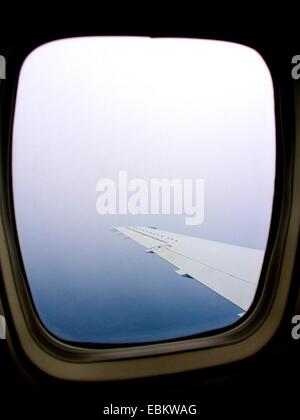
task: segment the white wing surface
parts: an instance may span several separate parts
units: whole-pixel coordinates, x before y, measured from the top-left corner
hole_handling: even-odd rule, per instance
[[[119,227],[115,229],[145,247],[147,252],[151,252],[156,254],[176,267],[176,273],[183,276],[188,276],[200,282],[222,296],[241,308],[246,311],[252,303],[256,290],[261,270],[264,255],[264,251],[250,248],[237,246],[164,231],[153,228],[140,226],[132,226],[130,227]]]

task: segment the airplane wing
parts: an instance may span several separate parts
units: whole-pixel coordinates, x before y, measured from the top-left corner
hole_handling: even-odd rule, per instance
[[[128,227],[118,227],[116,230],[145,247],[147,252],[154,253],[170,263],[177,268],[176,273],[182,276],[191,277],[200,282],[222,296],[241,308],[245,311],[249,308],[253,300],[256,290],[262,265],[264,255],[264,251],[260,250],[212,241],[142,226],[132,226]]]

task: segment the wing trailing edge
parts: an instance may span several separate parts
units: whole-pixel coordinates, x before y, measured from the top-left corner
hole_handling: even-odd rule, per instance
[[[135,241],[146,248],[146,252],[154,253],[162,258],[176,267],[176,273],[185,277],[190,277],[200,282],[247,312],[253,300],[257,287],[261,270],[264,255],[264,251],[255,249],[227,244],[160,230],[151,227],[137,226],[117,227],[116,230],[127,237]]]

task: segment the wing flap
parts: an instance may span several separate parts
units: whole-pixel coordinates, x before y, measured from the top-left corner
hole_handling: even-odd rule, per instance
[[[174,265],[183,273],[188,275],[214,291],[246,311],[249,307],[254,297],[256,287],[252,284],[248,283],[237,277],[235,277],[228,273],[222,272],[206,266],[197,261],[189,259],[188,257],[179,254],[169,249],[161,248],[154,251],[154,253],[158,255],[165,260]]]
[[[236,246],[173,233],[145,227],[122,227],[117,230],[147,248],[147,252],[153,252],[177,268],[176,272],[182,276],[189,276],[203,284],[241,308],[246,311],[252,303],[256,290],[264,254],[263,251],[249,248]]]

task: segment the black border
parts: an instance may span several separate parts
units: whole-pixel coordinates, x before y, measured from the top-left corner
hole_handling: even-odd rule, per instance
[[[101,35],[165,36],[205,38],[216,39],[241,43],[257,50],[265,60],[270,70],[274,83],[277,149],[275,193],[270,235],[261,277],[269,276],[277,280],[285,243],[292,201],[292,191],[294,148],[294,105],[291,78],[289,74],[290,68],[289,55],[286,50],[274,45],[267,39],[260,39],[259,35],[235,33],[207,31],[175,31],[167,33],[163,31],[119,31],[110,30],[106,31],[70,31],[54,32],[36,36],[31,34],[16,42],[12,41],[7,48],[7,79],[1,82],[0,91],[1,113],[1,138],[0,149],[1,171],[0,189],[1,199],[1,216],[4,224],[8,250],[11,259],[19,295],[23,302],[23,314],[34,338],[47,352],[64,359],[70,356],[69,351],[65,352],[62,346],[55,346],[41,330],[34,314],[30,296],[23,280],[26,279],[17,238],[12,196],[11,167],[11,140],[13,116],[18,75],[22,62],[31,51],[43,43],[61,38],[79,36]],[[276,291],[277,283],[268,280],[267,284],[260,282],[257,296],[263,291],[263,297],[260,302],[258,311],[247,326],[246,336],[259,327],[271,306],[273,297]],[[3,284],[1,282],[0,289],[9,328],[13,342],[18,343],[18,338],[10,314]],[[75,343],[78,347],[78,354],[73,354],[74,360],[82,361],[82,344]],[[240,340],[244,337],[239,333],[231,337],[230,343],[235,340]],[[253,307],[257,304],[259,298],[256,298]],[[272,263],[269,268],[269,259],[272,258]],[[211,345],[219,344],[211,341]],[[1,55],[6,52],[0,50]],[[187,341],[186,337],[180,341]],[[132,357],[138,357],[138,353]]]

